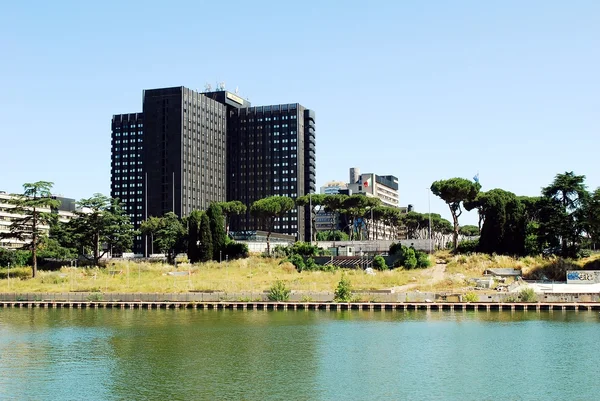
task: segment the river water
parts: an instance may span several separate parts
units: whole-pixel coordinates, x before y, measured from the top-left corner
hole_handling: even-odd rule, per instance
[[[31,400],[431,400],[600,400],[600,321],[597,312],[519,312],[281,311],[0,309],[0,399]]]

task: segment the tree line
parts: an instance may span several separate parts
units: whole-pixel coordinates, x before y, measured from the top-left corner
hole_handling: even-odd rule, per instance
[[[459,218],[463,210],[476,210],[479,217],[480,237],[476,245],[476,251],[519,256],[541,254],[554,254],[564,257],[579,257],[583,248],[595,247],[600,240],[600,188],[590,192],[586,188],[584,175],[577,175],[572,172],[566,172],[556,175],[552,183],[542,189],[539,197],[520,196],[502,189],[493,189],[482,193],[480,183],[460,178],[455,178],[433,182],[431,191],[447,203],[454,220],[453,228],[454,248],[458,246]]]

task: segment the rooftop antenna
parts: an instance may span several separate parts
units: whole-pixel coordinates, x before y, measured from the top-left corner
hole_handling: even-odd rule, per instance
[[[221,91],[225,90],[225,82],[223,81],[221,82],[219,82],[217,88],[220,92]]]
[[[204,88],[205,90],[205,92],[211,92],[212,90],[212,85],[208,83],[206,83]]]
[[[239,95],[239,87],[236,86],[235,91],[236,96],[238,93]]]

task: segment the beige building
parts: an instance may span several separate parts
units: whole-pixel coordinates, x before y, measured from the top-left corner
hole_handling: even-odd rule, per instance
[[[9,202],[15,197],[5,192],[0,191],[0,233],[9,233],[12,222],[17,218],[25,216],[22,215],[10,213],[15,206]],[[41,211],[49,213],[56,213],[60,222],[66,222],[74,217],[75,205],[75,200],[61,197],[53,197],[61,202],[61,204],[57,210],[43,209]],[[14,238],[0,238],[0,247],[13,249],[20,248],[28,242]],[[40,230],[45,234],[49,233],[50,227],[46,225],[40,225]]]
[[[350,168],[350,182],[347,187],[351,190],[352,194],[363,194],[367,196],[375,197],[380,199],[383,205],[395,207],[399,207],[398,178],[391,175],[381,176],[371,173],[366,173],[360,174],[359,168]]]

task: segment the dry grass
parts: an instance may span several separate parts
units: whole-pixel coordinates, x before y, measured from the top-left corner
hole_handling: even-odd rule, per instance
[[[361,270],[340,270],[333,272],[299,272],[289,263],[282,263],[278,260],[256,257],[219,264],[212,262],[188,266],[179,266],[177,270],[172,266],[163,264],[124,262],[111,263],[107,268],[64,268],[56,272],[40,272],[35,279],[0,279],[0,292],[67,292],[74,291],[118,293],[133,292],[163,293],[196,291],[253,292],[265,291],[277,280],[283,280],[291,290],[317,292],[325,291],[333,292],[344,271],[350,280],[354,290],[379,290],[410,284],[410,291],[461,291],[468,287],[467,279],[480,276],[486,268],[521,268],[525,274],[535,273],[553,266],[577,268],[593,262],[600,263],[600,254],[574,262],[534,257],[516,259],[505,256],[476,254],[454,256],[446,251],[435,254],[435,260],[447,262],[442,281],[432,282],[433,267],[427,269],[405,270],[397,269],[368,275]],[[174,271],[187,272],[191,275],[175,276],[167,274]]]
[[[116,262],[105,268],[64,268],[57,272],[39,272],[38,278],[25,280],[11,279],[10,283],[5,279],[0,281],[0,292],[60,292],[79,291],[102,292],[157,292],[220,291],[230,292],[253,291],[265,291],[277,280],[283,280],[290,289],[300,291],[333,291],[341,277],[343,271],[329,272],[297,272],[293,265],[275,260],[255,257],[243,260],[239,260],[221,264],[214,262],[185,266],[180,266],[176,270],[172,265],[126,262]],[[409,281],[410,273],[400,270],[378,272],[375,276],[367,275],[361,270],[345,270],[355,289],[383,289],[405,284]],[[175,276],[167,274],[174,271],[189,272],[189,275]]]

